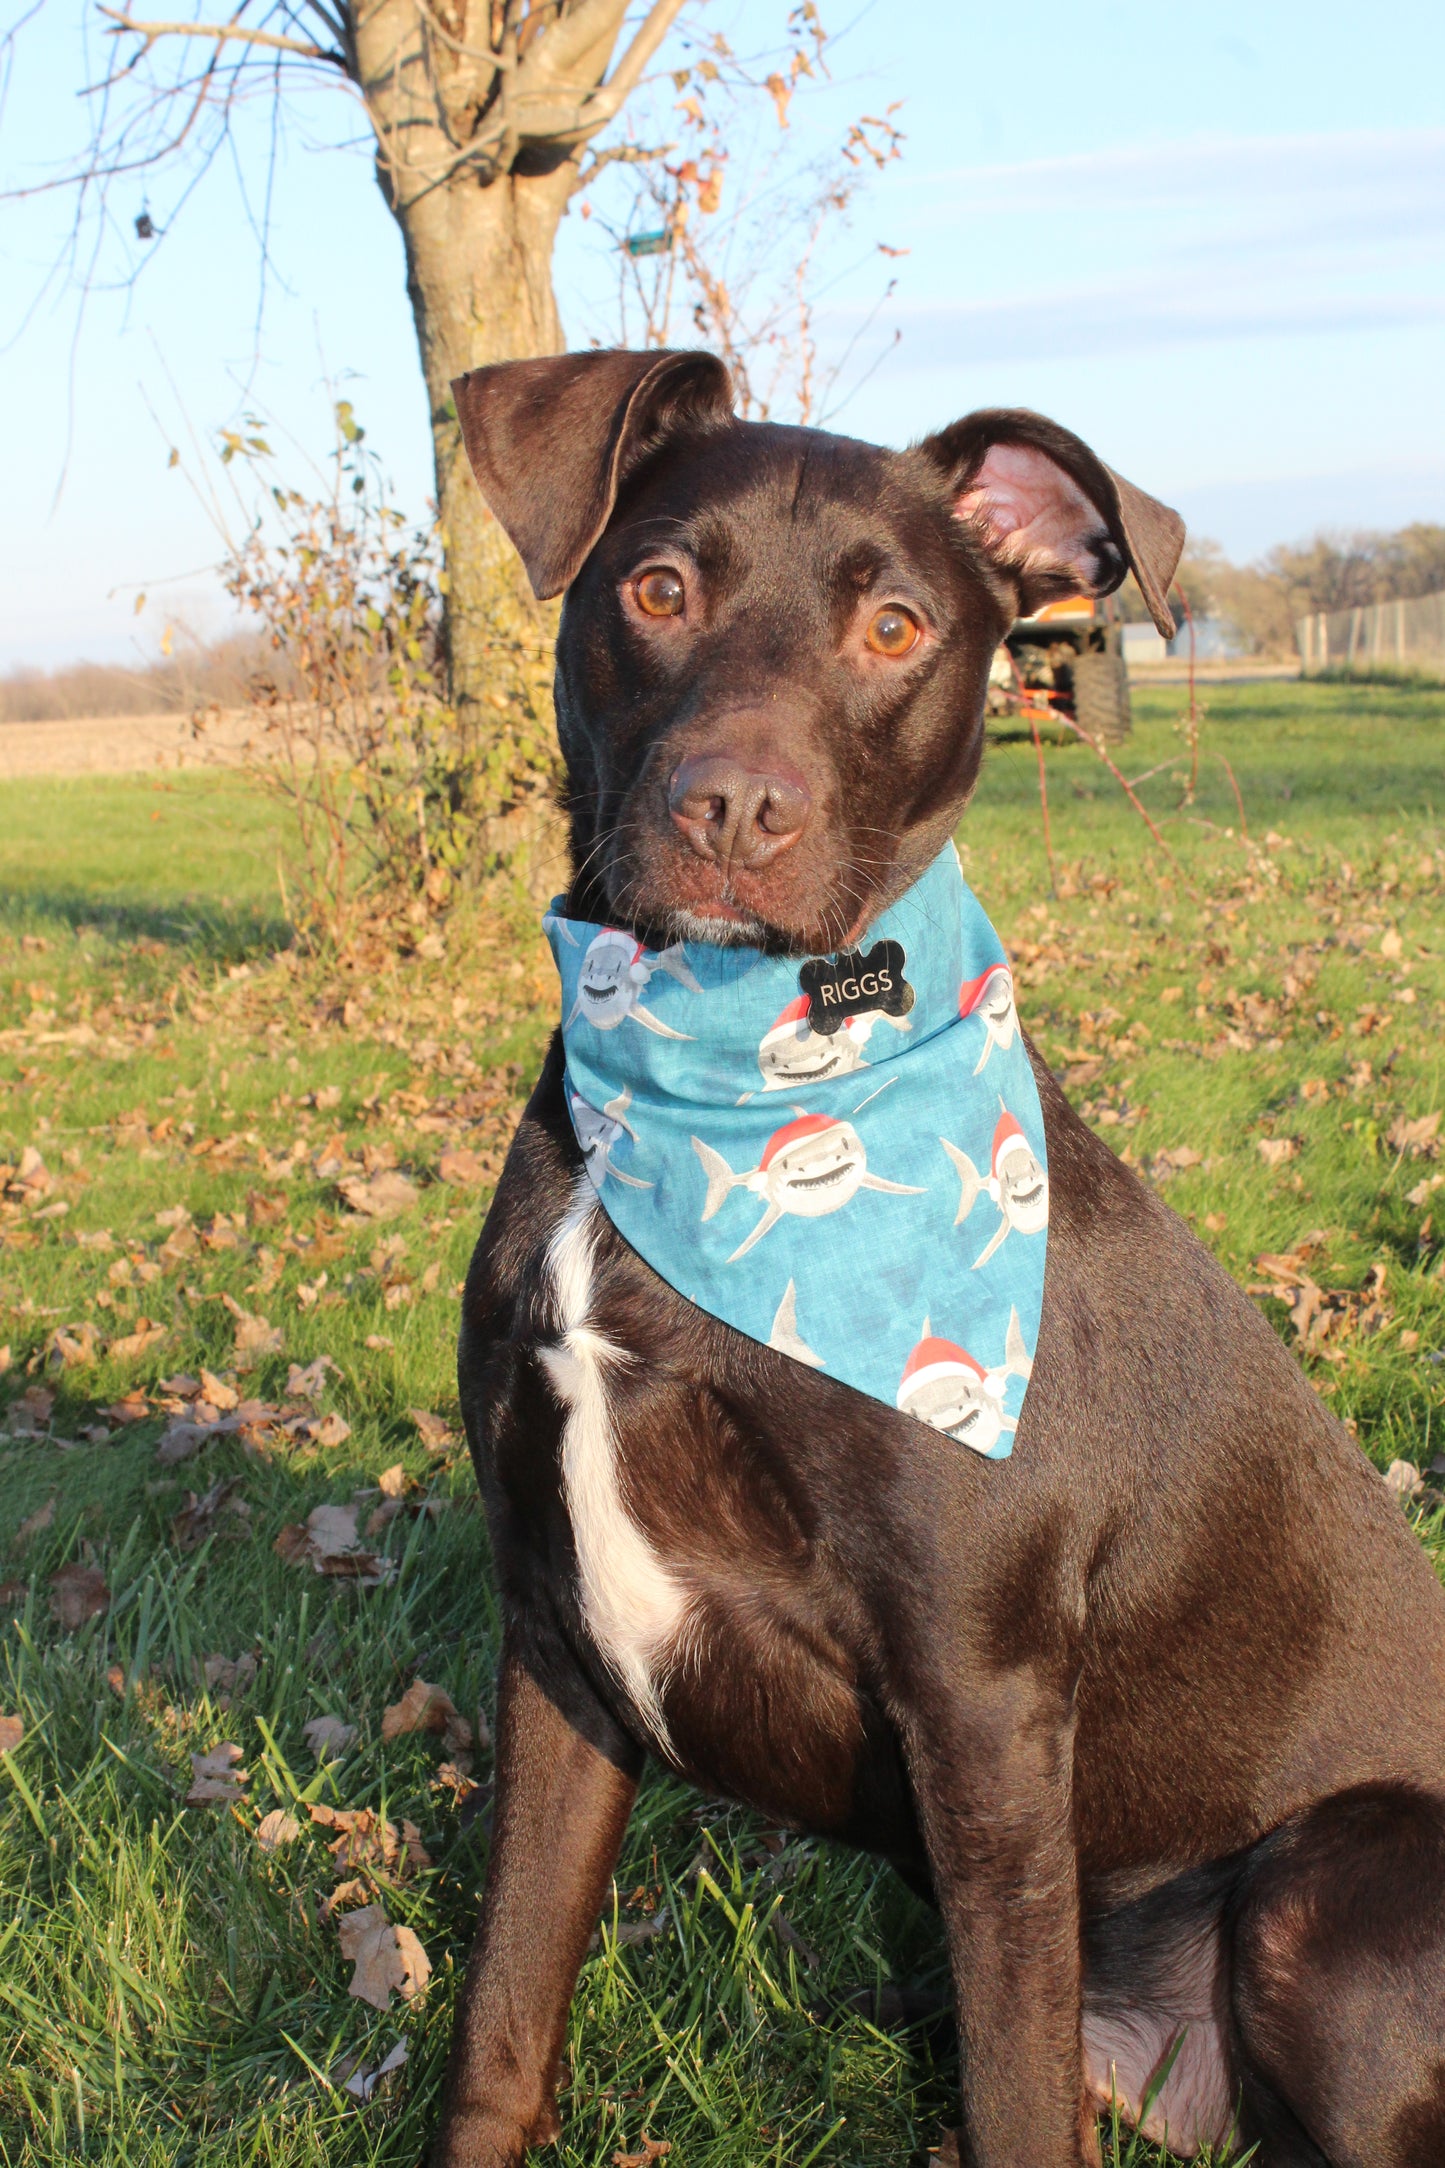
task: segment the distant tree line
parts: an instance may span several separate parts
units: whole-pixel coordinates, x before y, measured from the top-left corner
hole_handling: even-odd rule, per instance
[[[1295,624],[1299,617],[1445,591],[1445,525],[1418,522],[1392,532],[1321,533],[1307,543],[1277,546],[1253,565],[1237,566],[1210,540],[1195,542],[1186,553],[1177,578],[1196,618],[1221,617],[1233,625],[1248,653],[1291,656],[1295,650]],[[181,711],[213,704],[226,708],[247,705],[259,676],[277,671],[270,641],[253,636],[233,635],[211,643],[183,642],[181,652],[132,668],[84,662],[50,672],[23,668],[0,678],[0,723]],[[1148,612],[1130,581],[1121,598],[1125,618],[1143,621]]]
[[[1248,652],[1264,655],[1294,654],[1296,621],[1312,612],[1331,612],[1445,591],[1445,525],[1418,522],[1391,532],[1321,532],[1308,542],[1275,547],[1252,565],[1233,565],[1216,542],[1201,540],[1190,544],[1178,573],[1179,583],[1196,618],[1211,616],[1229,621]],[[1131,582],[1123,597],[1124,614],[1134,621],[1149,615]]]

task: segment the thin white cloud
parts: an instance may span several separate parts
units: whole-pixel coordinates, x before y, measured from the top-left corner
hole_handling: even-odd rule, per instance
[[[1445,193],[1445,128],[1247,137],[1206,137],[1002,164],[968,165],[891,176],[887,185],[890,196],[943,199],[949,215],[988,208],[1010,215],[1036,216],[1068,209],[1091,212],[1123,209],[1220,208],[1225,202],[1306,195],[1359,197],[1360,192],[1418,203],[1425,195]]]

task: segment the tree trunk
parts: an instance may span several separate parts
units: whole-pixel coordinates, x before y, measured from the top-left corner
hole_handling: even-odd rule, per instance
[[[608,73],[630,0],[368,0],[367,7],[347,6],[347,69],[360,91],[377,140],[377,179],[405,237],[410,296],[428,392],[447,583],[445,633],[461,748],[456,793],[483,818],[483,864],[552,852],[561,830],[551,790],[558,773],[550,697],[550,658],[556,611],[535,604],[518,561],[480,497],[467,466],[450,391],[451,379],[478,365],[556,352],[562,331],[550,279],[557,226],[576,185],[583,148],[618,115],[685,1],[652,0],[619,63]],[[534,887],[564,871],[555,864],[530,868]]]
[[[469,771],[459,785],[483,818],[482,863],[550,857],[560,846],[561,828],[552,803],[558,764],[549,688],[556,609],[536,603],[513,548],[488,510],[467,463],[450,388],[452,379],[477,365],[559,351],[563,338],[550,276],[553,243],[576,170],[570,159],[550,175],[525,178],[510,173],[483,187],[470,172],[397,211],[406,244],[408,286],[427,389],[433,440],[438,511],[447,573],[445,629],[451,693]],[[543,886],[560,887],[563,868],[552,864],[517,866]]]

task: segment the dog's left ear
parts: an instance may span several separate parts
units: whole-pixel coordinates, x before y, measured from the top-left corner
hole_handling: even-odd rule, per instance
[[[1183,549],[1185,526],[1179,515],[1107,468],[1080,438],[1031,410],[978,410],[921,443],[918,449],[949,476],[957,514],[972,525],[995,567],[1015,585],[1020,615],[1028,615],[1049,601],[1082,591],[1099,597],[1114,591],[1131,570],[1157,629],[1167,638],[1177,629],[1166,599]]]
[[[732,383],[724,364],[708,352],[599,350],[480,367],[454,380],[451,387],[468,457],[481,491],[522,557],[535,594],[545,600],[569,586],[606,525],[626,475],[652,450],[671,436],[721,427],[732,419]]]

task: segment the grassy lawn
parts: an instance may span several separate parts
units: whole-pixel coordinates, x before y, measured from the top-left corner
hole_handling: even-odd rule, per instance
[[[483,1523],[454,1420],[455,1298],[495,1170],[554,1012],[550,965],[540,942],[498,971],[495,928],[454,924],[445,958],[324,976],[281,951],[276,815],[235,780],[188,776],[0,786],[0,1564],[3,1652],[0,1732],[0,2159],[8,2163],[415,2163],[434,2118],[451,1998],[485,1864],[494,1614]],[[1249,821],[1246,841],[1225,770],[1207,749],[1195,802],[1181,808],[1178,769],[1141,785],[1173,863],[1082,747],[1047,753],[1058,896],[1050,893],[1031,744],[996,745],[961,835],[967,872],[1016,955],[1024,1016],[1077,1103],[1251,1287],[1380,1469],[1445,1453],[1445,1159],[1424,1118],[1445,1106],[1445,694],[1414,689],[1273,684],[1212,690],[1204,743],[1233,764]],[[942,1978],[937,1929],[888,1872],[652,1779],[572,2011],[563,2163],[595,2168],[662,2138],[683,2168],[921,2161],[956,2102],[956,2067],[926,2040],[828,2009],[833,1989]],[[432,1969],[426,1990],[378,2009],[354,1996],[339,1923],[369,1904],[416,1938]],[[1140,695],[1131,776],[1178,755],[1179,691]],[[446,1690],[450,1731],[404,1728],[421,1680]],[[183,1804],[198,1756],[239,1749],[203,1804]],[[1431,1493],[1408,1508],[1433,1552],[1445,1539]],[[400,2042],[409,2059],[363,2103],[364,2077]],[[318,1753],[317,1717],[355,1729]]]

